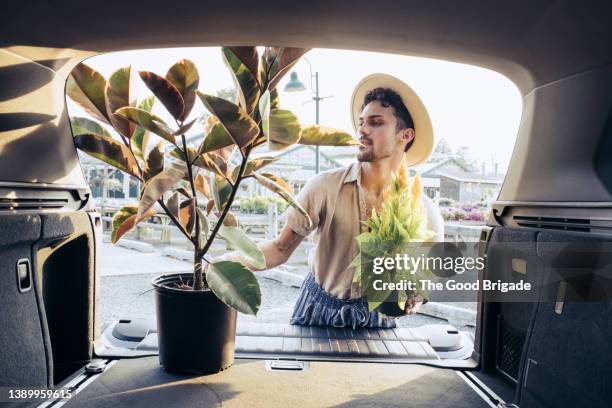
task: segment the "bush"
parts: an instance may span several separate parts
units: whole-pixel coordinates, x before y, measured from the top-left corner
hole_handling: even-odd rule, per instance
[[[467,213],[466,220],[471,221],[484,221],[485,217],[485,215],[484,211],[477,209],[476,209]]]
[[[461,221],[466,219],[467,217],[467,213],[465,210],[461,209],[454,209],[453,218],[453,220],[457,221]]]
[[[452,215],[453,217],[452,211],[451,209],[443,207],[440,207],[440,213],[444,221],[451,221],[453,220]]]
[[[440,198],[438,203],[439,207],[452,207],[455,203],[455,201],[453,199],[449,198],[441,197],[443,198]]]
[[[249,198],[240,199],[240,209],[242,212],[260,214],[266,214],[268,211],[268,204],[272,202],[276,202],[277,204],[278,213],[281,213],[285,211],[287,207],[287,203],[283,200],[277,197],[270,197],[257,196]]]

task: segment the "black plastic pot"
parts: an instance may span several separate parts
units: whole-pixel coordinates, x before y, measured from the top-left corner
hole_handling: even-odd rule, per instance
[[[174,287],[179,283],[191,284],[193,275],[189,273],[164,275],[154,278],[151,282],[155,288],[160,363],[168,372],[196,374],[207,374],[216,373],[232,365],[234,358],[236,323],[237,313],[217,298],[211,290],[201,291],[184,290]]]
[[[377,308],[379,312],[391,317],[399,317],[405,315],[404,310],[401,309],[398,304],[398,298],[399,300],[398,292],[395,290],[391,292],[391,293],[385,302],[384,302]]]
[[[381,304],[377,309],[379,312],[392,317],[400,317],[405,315],[404,310],[399,307],[398,303],[399,295],[397,289],[391,292],[389,297],[386,301]],[[427,304],[427,300],[423,300],[423,304]]]

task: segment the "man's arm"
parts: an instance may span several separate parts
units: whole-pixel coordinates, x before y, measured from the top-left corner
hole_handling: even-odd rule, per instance
[[[252,271],[262,271],[266,269],[270,269],[285,263],[304,238],[291,229],[286,223],[280,233],[276,238],[259,244],[258,246],[263,253],[265,258],[266,268],[260,269],[256,268],[252,265],[238,252],[233,252],[214,259],[214,261],[227,260],[242,262],[248,268]]]
[[[215,261],[220,260],[230,260],[242,262],[252,271],[259,271],[276,267],[286,262],[294,251],[306,236],[316,229],[319,224],[323,204],[325,201],[325,189],[320,186],[325,185],[323,179],[323,174],[319,174],[318,176],[310,180],[302,189],[296,199],[308,214],[310,221],[294,208],[290,207],[287,211],[286,221],[279,235],[273,239],[262,243],[258,245],[264,255],[266,268],[260,269],[256,268],[247,261],[241,254],[234,252],[215,259]]]

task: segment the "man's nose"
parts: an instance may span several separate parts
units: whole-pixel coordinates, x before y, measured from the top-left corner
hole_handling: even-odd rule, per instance
[[[358,132],[359,136],[365,136],[370,132],[367,130],[367,126],[364,124],[360,124],[358,128]]]

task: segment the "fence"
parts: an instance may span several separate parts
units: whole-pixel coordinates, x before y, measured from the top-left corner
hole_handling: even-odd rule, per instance
[[[258,219],[243,219],[240,224],[244,231],[249,234],[262,235],[269,239],[275,237],[282,226],[283,221],[278,215],[276,208],[276,204],[272,203],[269,208],[267,217]],[[169,217],[163,214],[152,216],[148,221],[136,225],[136,240],[144,240],[148,232],[152,230],[160,232],[160,242],[163,244],[171,244],[171,235],[174,230],[178,231],[171,221]],[[444,233],[445,241],[450,242],[472,242],[479,241],[482,225],[466,225],[453,222],[446,222],[444,228]],[[105,206],[101,211],[104,229],[105,233],[112,231],[112,216],[119,208]]]

